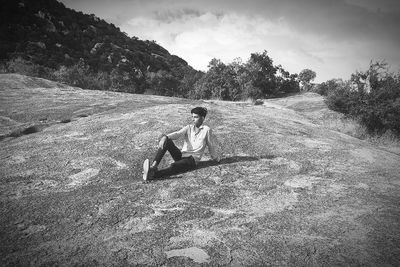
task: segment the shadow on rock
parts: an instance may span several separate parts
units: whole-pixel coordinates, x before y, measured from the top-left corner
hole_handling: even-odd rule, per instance
[[[188,172],[197,170],[209,167],[236,163],[238,162],[257,161],[264,158],[271,159],[275,158],[277,156],[271,155],[264,155],[262,156],[257,156],[259,157],[253,156],[236,156],[220,159],[222,160],[218,163],[217,163],[211,160],[204,161],[200,161],[197,165],[196,169],[195,170],[185,171],[175,175],[157,178],[155,178],[151,181],[164,180],[182,178],[181,174]]]

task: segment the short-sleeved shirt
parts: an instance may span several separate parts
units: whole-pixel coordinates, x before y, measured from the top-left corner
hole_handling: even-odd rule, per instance
[[[182,150],[182,157],[189,156],[193,156],[196,162],[200,161],[207,146],[212,159],[216,159],[217,155],[215,149],[215,139],[209,126],[203,125],[199,127],[197,133],[194,125],[187,125],[180,130],[167,135],[169,139],[175,140],[180,138],[184,138],[184,144]]]

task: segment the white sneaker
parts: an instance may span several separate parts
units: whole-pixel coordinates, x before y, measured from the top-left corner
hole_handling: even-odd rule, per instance
[[[143,180],[146,181],[148,180],[148,176],[150,167],[150,164],[149,159],[146,159],[143,164]]]

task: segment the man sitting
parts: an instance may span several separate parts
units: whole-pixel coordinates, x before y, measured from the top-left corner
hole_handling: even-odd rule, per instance
[[[203,125],[203,123],[207,114],[207,109],[202,107],[197,107],[191,110],[193,124],[190,124],[184,127],[180,130],[166,135],[164,133],[159,142],[158,150],[154,159],[151,165],[149,159],[146,159],[143,164],[143,179],[145,182],[154,178],[159,178],[169,176],[183,172],[189,171],[195,169],[203,154],[206,147],[208,147],[212,160],[218,163],[220,162],[220,156],[216,155],[214,137],[209,126]],[[162,170],[158,170],[158,166],[166,151],[170,153],[174,161],[170,166]],[[182,150],[176,147],[176,146],[172,140],[176,140],[183,137],[184,143]]]

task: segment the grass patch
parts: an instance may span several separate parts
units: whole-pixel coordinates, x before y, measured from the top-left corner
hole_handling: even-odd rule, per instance
[[[400,148],[400,138],[395,133],[390,130],[385,131],[383,134],[377,133],[372,133],[364,126],[354,119],[345,117],[332,117],[324,119],[323,126],[329,129],[337,131],[351,136],[359,139],[367,141],[376,145],[391,147],[395,147]]]
[[[365,139],[368,135],[366,128],[359,124],[356,120],[348,118],[343,117],[341,118],[326,118],[323,123],[324,126],[329,129],[333,130],[350,135],[351,136],[361,139]]]

